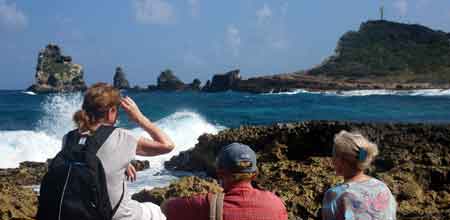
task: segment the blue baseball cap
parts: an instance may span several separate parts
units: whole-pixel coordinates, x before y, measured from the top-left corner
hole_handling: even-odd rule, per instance
[[[257,168],[256,163],[256,155],[254,151],[248,146],[244,144],[238,143],[233,143],[226,146],[221,149],[217,157],[216,162],[216,166],[218,169],[222,169],[230,171],[234,173],[251,173],[256,172]]]

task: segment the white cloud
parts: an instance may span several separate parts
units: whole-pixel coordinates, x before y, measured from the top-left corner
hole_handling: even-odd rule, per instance
[[[396,9],[401,16],[405,16],[407,14],[408,10],[408,2],[405,0],[395,0],[393,4],[395,9]]]
[[[256,15],[260,24],[263,23],[264,23],[272,17],[272,11],[270,7],[265,3],[262,8],[256,11]]]
[[[239,52],[241,44],[241,40],[239,28],[238,30],[234,25],[230,25],[227,27],[225,41],[226,44],[230,49],[234,57],[235,56],[239,56]]]
[[[190,13],[192,17],[196,17],[198,16],[200,11],[200,7],[199,0],[188,0],[188,2],[190,9]]]
[[[9,3],[5,0],[0,0],[0,28],[3,28],[11,30],[18,30],[22,29],[26,27],[28,23],[26,15],[20,10],[17,7],[15,3]]]
[[[136,21],[143,24],[167,24],[175,22],[175,16],[173,6],[165,0],[134,0],[134,4]]]

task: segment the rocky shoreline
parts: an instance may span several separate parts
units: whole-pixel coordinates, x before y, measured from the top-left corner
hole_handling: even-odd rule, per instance
[[[450,219],[450,124],[411,124],[389,123],[364,123],[329,121],[308,121],[299,123],[277,124],[266,126],[246,126],[222,131],[216,135],[205,134],[199,137],[199,142],[193,149],[186,151],[166,162],[165,167],[172,170],[201,171],[208,173],[206,180],[198,177],[184,177],[167,187],[141,191],[132,197],[139,201],[150,201],[160,204],[163,200],[173,196],[186,196],[196,194],[203,194],[209,191],[217,192],[221,190],[214,178],[214,158],[220,147],[233,142],[241,142],[252,146],[258,155],[259,165],[259,176],[253,184],[257,187],[272,191],[283,199],[289,212],[289,219],[319,219],[319,210],[324,191],[343,180],[335,177],[330,158],[333,135],[341,130],[359,131],[378,144],[380,149],[380,154],[369,171],[371,175],[386,182],[398,201],[398,220],[432,219]],[[15,215],[19,219],[31,219],[35,211],[36,195],[24,185],[36,184],[44,172],[45,163],[23,162],[19,168],[0,171],[0,219],[10,219]],[[22,202],[17,206],[17,198]]]
[[[285,202],[289,212],[290,219],[319,219],[319,210],[325,190],[343,180],[335,177],[330,158],[334,134],[343,129],[351,131],[359,131],[377,143],[380,149],[380,154],[370,170],[369,174],[386,182],[398,201],[398,220],[415,219],[450,219],[450,125],[379,123],[363,123],[324,121],[311,121],[302,123],[280,124],[269,126],[247,126],[223,131],[216,135],[204,135],[199,138],[199,142],[194,149],[182,153],[165,164],[168,169],[196,171],[206,171],[210,176],[214,176],[214,158],[220,147],[236,141],[250,145],[257,151],[259,163],[259,177],[255,182],[255,186],[272,191],[279,195]],[[157,189],[154,193],[166,190],[168,194],[181,185],[186,185],[181,182],[164,189]]]

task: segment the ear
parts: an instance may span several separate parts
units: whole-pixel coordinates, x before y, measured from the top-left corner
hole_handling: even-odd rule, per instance
[[[118,107],[112,107],[108,110],[107,119],[107,120],[111,122],[116,120],[117,118],[117,113],[118,115],[117,108]]]

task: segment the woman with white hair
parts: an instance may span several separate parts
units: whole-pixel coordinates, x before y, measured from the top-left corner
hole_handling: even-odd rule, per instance
[[[368,168],[378,153],[378,149],[377,145],[369,141],[359,133],[351,133],[346,131],[342,131],[334,137],[333,156],[333,162],[336,175],[343,176],[345,182],[330,189],[326,192],[323,200],[322,217],[323,220],[363,219],[366,220],[392,220],[396,219],[396,204],[395,199],[386,184],[381,181],[369,176],[364,173],[364,170]]]

